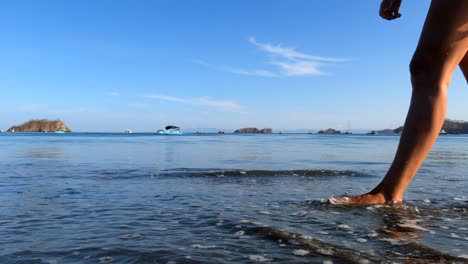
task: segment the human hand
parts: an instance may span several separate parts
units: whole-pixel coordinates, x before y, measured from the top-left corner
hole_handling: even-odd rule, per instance
[[[387,20],[392,20],[401,17],[401,15],[399,12],[399,10],[402,0],[383,0],[380,6],[380,8],[379,13],[381,17]]]

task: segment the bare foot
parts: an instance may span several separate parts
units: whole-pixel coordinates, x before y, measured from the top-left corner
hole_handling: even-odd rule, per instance
[[[386,199],[386,197],[381,193],[378,193],[374,194],[365,194],[354,197],[349,198],[349,203],[360,204],[393,204],[399,202],[401,202],[401,200],[396,200]]]
[[[399,199],[386,199],[386,197],[381,193],[373,193],[375,194],[367,193],[369,194],[365,194],[353,197],[334,197],[329,199],[329,202],[333,204],[355,204],[359,205],[359,204],[363,205],[368,204],[390,204],[401,203],[402,201],[402,197],[399,197]]]

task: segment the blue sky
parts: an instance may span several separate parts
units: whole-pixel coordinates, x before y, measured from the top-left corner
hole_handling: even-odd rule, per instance
[[[402,18],[394,21],[385,21],[378,16],[379,1],[308,1],[304,0],[286,1],[180,1],[176,0],[138,1],[83,0],[79,1],[0,1],[0,117],[0,130],[33,118],[61,118],[73,131],[122,131],[127,128],[150,132],[169,124],[196,129],[202,128],[233,129],[249,126],[270,127],[275,130],[303,128],[308,129],[347,128],[349,122],[353,129],[379,129],[403,124],[410,98],[408,63],[415,48],[430,1],[403,1]],[[456,70],[449,95],[448,118],[468,120],[468,89],[462,73]]]

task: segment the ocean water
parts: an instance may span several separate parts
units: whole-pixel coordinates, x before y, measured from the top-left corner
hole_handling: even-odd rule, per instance
[[[0,133],[0,263],[308,263],[468,263],[468,136],[441,136],[407,192],[404,204],[393,206],[341,206],[322,203],[323,198],[346,194],[360,194],[374,187],[382,178],[392,159],[399,140],[399,136],[279,134],[264,135],[204,134],[188,134],[181,136],[164,136],[152,134],[122,134],[88,133],[50,134]]]

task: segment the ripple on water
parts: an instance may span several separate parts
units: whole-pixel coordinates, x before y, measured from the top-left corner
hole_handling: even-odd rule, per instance
[[[145,238],[143,235],[135,233],[136,234],[127,234],[119,236],[119,239],[124,240],[141,240]]]
[[[294,255],[299,256],[305,256],[311,253],[309,252],[311,251],[299,249],[298,250],[294,250],[293,253]]]
[[[194,244],[190,246],[195,249],[210,249],[218,247],[215,245],[204,245],[198,244]]]
[[[245,235],[245,231],[241,230],[242,231],[238,231],[234,234],[237,236],[244,236]]]
[[[250,260],[255,261],[262,262],[273,261],[273,259],[272,258],[268,258],[261,255],[250,255],[249,258]]]
[[[153,230],[158,231],[166,231],[169,229],[167,228],[159,227],[156,227],[152,228]]]
[[[105,263],[110,263],[114,261],[114,258],[109,256],[104,256],[106,257],[101,257],[99,258],[99,262],[104,264]]]

